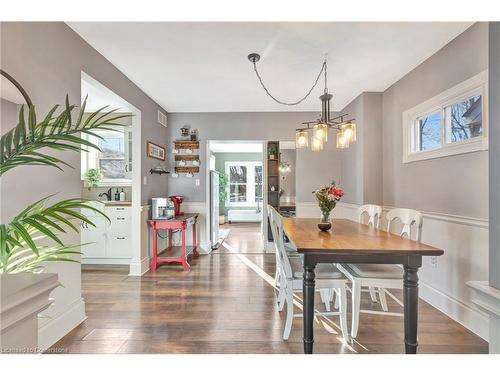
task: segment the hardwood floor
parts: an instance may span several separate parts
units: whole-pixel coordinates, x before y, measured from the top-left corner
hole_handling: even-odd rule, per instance
[[[261,223],[235,223],[229,224],[225,224],[220,226],[221,229],[229,229],[230,231],[228,236],[225,241],[225,244],[231,246],[235,252],[244,253],[264,253],[264,246],[261,231]]]
[[[164,265],[154,272],[149,272],[142,277],[129,277],[127,267],[99,266],[83,266],[82,285],[88,319],[52,347],[69,353],[303,353],[301,317],[295,319],[289,341],[285,342],[281,339],[286,312],[277,312],[275,291],[272,285],[275,262],[274,254],[242,254],[235,246],[244,239],[234,239],[210,255],[203,255],[191,262],[191,271],[184,273],[179,265]],[[362,314],[358,337],[352,345],[344,344],[336,317],[318,318],[315,324],[315,353],[404,353],[402,317]],[[419,301],[419,353],[487,353],[487,343],[425,302]],[[367,293],[363,293],[362,308],[374,307]],[[389,300],[390,309],[397,309],[395,301]],[[318,294],[316,300],[318,309],[323,310]],[[299,293],[296,301],[302,301]]]

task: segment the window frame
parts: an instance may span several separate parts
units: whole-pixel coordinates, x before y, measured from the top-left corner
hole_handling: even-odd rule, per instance
[[[255,167],[261,166],[264,171],[263,161],[225,161],[225,172],[228,177],[228,183],[226,188],[227,196],[225,204],[226,207],[252,207],[257,206],[257,201],[255,201],[255,185],[256,187],[255,178]],[[247,168],[247,180],[246,184],[240,183],[242,185],[246,185],[246,197],[248,199],[244,202],[230,202],[230,187],[231,183],[230,178],[230,170],[229,170],[231,166],[243,166]],[[248,200],[249,196],[252,200]],[[252,183],[248,182],[252,180]]]
[[[479,151],[483,151],[488,149],[488,71],[486,70],[477,75],[410,109],[403,112],[403,163],[407,163],[430,159],[450,156]],[[482,129],[482,135],[472,138],[457,142],[449,142],[449,130],[446,118],[446,108],[477,95],[481,95]],[[429,150],[418,151],[419,135],[417,124],[418,120],[435,112],[439,111],[441,115],[441,147]]]

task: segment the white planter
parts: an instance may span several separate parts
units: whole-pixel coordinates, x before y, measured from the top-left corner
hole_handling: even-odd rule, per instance
[[[39,351],[38,342],[38,314],[49,306],[53,302],[49,295],[59,284],[57,274],[35,274],[23,273],[25,274],[0,275],[0,353],[36,353]]]

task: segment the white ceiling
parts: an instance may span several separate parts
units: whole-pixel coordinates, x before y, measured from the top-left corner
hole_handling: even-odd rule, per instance
[[[383,91],[470,26],[471,22],[397,23],[356,23],[350,22],[312,23],[261,23],[217,23],[159,22],[155,23],[129,22],[69,22],[70,26],[150,96],[169,112],[304,111],[318,111],[322,87],[317,87],[305,102],[295,107],[283,106],[272,101],[260,87],[247,56],[251,51],[263,55],[258,65],[265,81],[273,94],[285,100],[293,101],[303,96],[311,85],[319,70],[325,53],[328,53],[329,92],[334,94],[333,104],[334,110],[340,110],[363,91]]]
[[[222,142],[211,141],[209,148],[212,152],[219,153],[262,153],[263,147],[262,142],[242,142],[220,141]]]

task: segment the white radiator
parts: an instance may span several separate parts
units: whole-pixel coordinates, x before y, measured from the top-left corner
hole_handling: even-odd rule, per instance
[[[262,211],[260,212],[256,212],[256,210],[252,210],[248,209],[249,210],[241,209],[235,209],[233,210],[228,210],[228,220],[230,223],[233,222],[261,222],[262,220]]]

